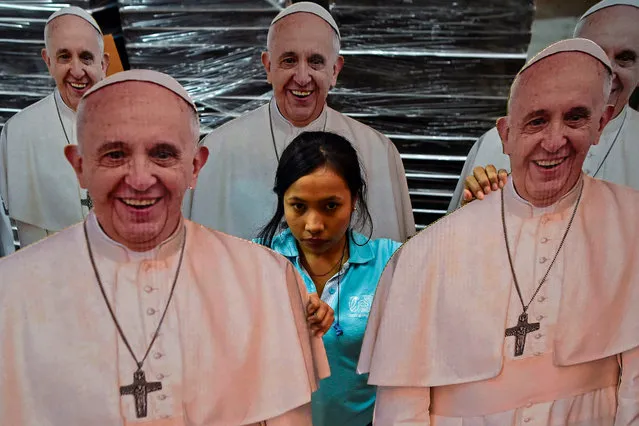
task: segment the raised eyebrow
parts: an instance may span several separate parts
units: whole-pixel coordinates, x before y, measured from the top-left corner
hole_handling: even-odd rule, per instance
[[[100,146],[97,151],[98,155],[102,155],[110,151],[118,150],[122,150],[125,148],[125,144],[123,142],[117,141],[113,141],[111,142],[107,142]]]

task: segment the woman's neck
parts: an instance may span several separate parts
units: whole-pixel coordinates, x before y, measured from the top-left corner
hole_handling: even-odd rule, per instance
[[[339,271],[348,258],[348,240],[346,234],[341,240],[328,250],[319,254],[310,252],[306,252],[300,248],[300,260],[316,287],[319,296],[321,296],[326,282]]]

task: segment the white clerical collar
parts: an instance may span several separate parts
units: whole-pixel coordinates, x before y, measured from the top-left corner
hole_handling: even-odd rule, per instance
[[[64,117],[71,120],[75,120],[76,112],[72,109],[64,102],[58,89],[56,88],[54,91],[54,95],[56,99],[56,105],[58,106],[60,114]]]
[[[325,130],[327,117],[327,106],[325,103],[321,113],[314,121],[303,127],[296,127],[282,115],[278,107],[275,99],[273,98],[270,103],[271,113],[274,127],[275,127],[286,133],[295,133],[305,131],[320,131]]]
[[[579,194],[580,190],[583,185],[584,180],[582,172],[579,179],[572,189],[556,202],[546,207],[536,207],[519,195],[515,189],[512,178],[508,180],[504,190],[505,209],[507,213],[511,213],[524,218],[531,218],[546,215],[557,215],[562,216],[566,214],[570,215]]]
[[[108,236],[102,229],[98,222],[93,209],[89,214],[86,220],[89,239],[93,251],[101,256],[109,258],[117,262],[140,262],[144,260],[163,260],[178,252],[181,247],[182,240],[185,238],[185,229],[183,217],[176,230],[170,237],[154,248],[148,251],[142,252],[138,252],[131,250],[122,244],[115,241]]]

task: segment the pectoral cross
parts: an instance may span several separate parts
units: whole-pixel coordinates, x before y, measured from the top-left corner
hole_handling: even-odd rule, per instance
[[[145,378],[145,373],[141,370],[139,370],[134,373],[133,384],[120,387],[120,395],[133,395],[135,399],[136,418],[143,418],[147,416],[147,399],[148,393],[161,390],[162,386],[161,382],[147,382]]]
[[[81,199],[81,205],[84,206],[86,206],[90,211],[93,207],[93,203],[91,198],[88,192],[87,193],[87,198],[85,199]]]
[[[528,323],[528,314],[525,312],[519,316],[518,323],[516,326],[506,329],[505,334],[506,337],[513,336],[516,338],[515,343],[515,356],[521,356],[524,351],[525,343],[527,334],[528,334],[537,330],[540,328],[540,323]]]

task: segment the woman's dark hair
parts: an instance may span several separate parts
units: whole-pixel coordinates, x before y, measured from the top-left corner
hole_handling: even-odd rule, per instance
[[[299,179],[312,173],[322,166],[327,166],[344,179],[350,191],[352,197],[357,199],[356,227],[362,231],[367,224],[369,228],[369,239],[373,229],[372,221],[366,201],[366,183],[365,172],[359,161],[357,152],[349,141],[340,135],[328,132],[304,132],[297,136],[287,147],[283,152],[277,168],[274,186],[273,190],[277,196],[277,210],[266,226],[259,231],[258,238],[262,244],[270,247],[273,239],[276,234],[287,226],[284,220],[284,195],[288,188]],[[353,228],[349,227],[351,234]]]

